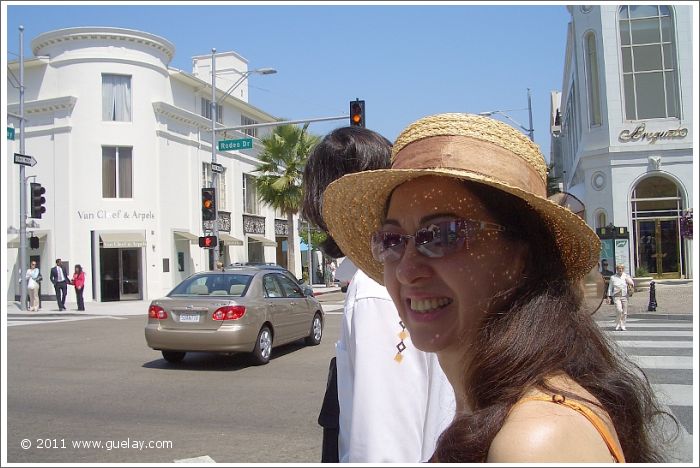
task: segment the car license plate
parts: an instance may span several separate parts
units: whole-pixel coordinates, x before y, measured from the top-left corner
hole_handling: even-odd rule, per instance
[[[179,317],[179,321],[182,322],[194,323],[198,323],[200,319],[200,315],[197,313],[181,313]]]

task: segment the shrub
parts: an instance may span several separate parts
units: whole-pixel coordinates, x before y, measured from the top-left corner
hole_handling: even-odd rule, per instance
[[[640,266],[636,268],[635,273],[635,277],[645,277],[649,276],[649,272],[644,266]]]

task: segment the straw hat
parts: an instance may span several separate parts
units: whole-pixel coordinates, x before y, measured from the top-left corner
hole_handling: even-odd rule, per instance
[[[436,175],[481,183],[509,193],[524,200],[542,219],[551,232],[562,257],[569,278],[575,280],[582,278],[597,263],[600,250],[600,241],[592,229],[578,215],[546,198],[546,164],[538,146],[514,128],[497,120],[472,114],[448,113],[425,117],[408,126],[399,136],[393,147],[391,169],[368,171],[346,175],[330,184],[323,195],[323,218],[331,235],[342,250],[358,267],[380,284],[384,284],[383,265],[375,260],[371,254],[370,241],[372,233],[381,227],[389,198],[393,190],[402,183],[426,175]]]

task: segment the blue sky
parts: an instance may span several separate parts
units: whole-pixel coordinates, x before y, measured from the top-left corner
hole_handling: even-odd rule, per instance
[[[161,36],[175,45],[176,53],[169,66],[191,72],[191,56],[234,50],[249,61],[249,68],[272,67],[278,70],[276,75],[250,77],[248,102],[275,116],[293,120],[347,114],[350,99],[365,99],[367,126],[394,140],[405,126],[423,116],[443,112],[477,112],[503,110],[524,127],[528,127],[527,88],[531,88],[535,141],[549,160],[549,118],[550,92],[561,88],[568,16],[565,5],[390,4],[386,5],[256,5],[216,4],[209,5],[125,3],[105,6],[87,3],[50,5],[4,4],[8,12],[3,17],[8,60],[17,60],[19,49],[19,25],[24,25],[25,58],[31,58],[30,42],[39,34],[56,29],[85,26],[105,26],[137,29]],[[310,131],[320,135],[348,123],[344,120],[311,124]]]

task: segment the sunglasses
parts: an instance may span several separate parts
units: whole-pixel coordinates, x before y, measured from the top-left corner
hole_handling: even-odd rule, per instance
[[[413,235],[402,234],[389,231],[376,231],[371,238],[371,249],[374,259],[381,263],[395,262],[401,259],[409,239],[414,238],[416,249],[420,254],[430,258],[439,258],[456,251],[469,242],[474,240],[480,231],[495,231],[502,232],[506,230],[504,226],[484,221],[465,219],[455,219],[433,223],[427,227],[421,228]]]

